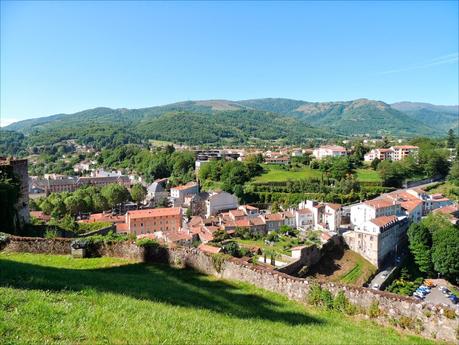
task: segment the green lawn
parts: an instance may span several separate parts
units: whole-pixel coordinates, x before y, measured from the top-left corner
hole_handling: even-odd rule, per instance
[[[284,166],[263,164],[265,171],[262,175],[255,177],[253,181],[256,182],[281,182],[289,180],[294,180],[312,178],[321,178],[322,174],[319,170],[312,169],[308,167],[295,168],[292,170],[288,170]],[[357,169],[356,174],[357,180],[361,182],[380,182],[381,180],[378,172],[371,169]]]
[[[261,175],[254,178],[254,182],[275,182],[282,181],[303,179],[312,178],[320,178],[322,173],[318,170],[315,170],[308,167],[296,168],[293,170],[288,170],[283,166],[267,164],[263,164],[263,168],[267,171]]]
[[[0,343],[7,344],[77,344],[98,344],[102,343],[131,344],[294,344],[302,343],[321,344],[433,344],[433,342],[412,336],[401,335],[392,329],[378,326],[369,321],[353,319],[336,312],[318,310],[290,301],[279,295],[262,290],[248,284],[230,282],[202,275],[190,270],[180,270],[161,265],[147,265],[114,258],[75,259],[65,256],[0,253]]]
[[[381,179],[378,172],[374,170],[370,169],[357,169],[356,172],[357,176],[357,180],[360,182],[379,182],[382,180]]]

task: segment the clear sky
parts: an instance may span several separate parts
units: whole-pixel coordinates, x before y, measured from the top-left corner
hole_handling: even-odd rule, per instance
[[[70,113],[99,106],[135,108],[165,104],[177,101],[204,99],[244,99],[268,97],[281,97],[313,101],[328,101],[367,98],[393,102],[404,100],[429,102],[436,104],[458,104],[458,44],[458,2],[395,1],[367,2],[167,2],[39,2],[1,1],[1,125],[17,120],[59,113]]]

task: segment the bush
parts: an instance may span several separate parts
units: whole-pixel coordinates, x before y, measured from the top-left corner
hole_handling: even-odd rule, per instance
[[[312,285],[311,285],[307,298],[308,299],[308,303],[315,306],[319,306],[321,302],[321,297],[322,289],[318,284],[314,284]]]
[[[230,256],[226,254],[221,253],[217,253],[211,255],[213,265],[215,269],[218,273],[220,273],[224,262],[228,259],[230,258]]]
[[[322,289],[321,294],[321,305],[325,308],[330,310],[333,309],[334,303],[333,295],[332,295],[330,291],[326,289]]]
[[[146,238],[141,238],[143,239],[139,239],[136,241],[136,245],[140,247],[150,247],[152,248],[160,246],[158,245],[160,244],[156,241],[152,239]]]
[[[90,232],[98,230],[112,226],[112,223],[108,222],[94,222],[92,223],[78,223],[78,232],[83,233]]]
[[[44,233],[44,238],[49,239],[53,239],[58,237],[57,231],[55,230],[46,230],[45,235]]]
[[[343,291],[339,291],[335,298],[333,302],[333,309],[344,313],[346,312],[347,304],[348,306],[349,302]]]
[[[376,318],[381,315],[381,312],[379,306],[379,302],[377,301],[373,301],[370,306],[368,311],[368,315],[372,318]]]
[[[444,309],[444,313],[445,317],[449,318],[447,319],[452,319],[456,318],[456,314],[454,310],[450,309]]]

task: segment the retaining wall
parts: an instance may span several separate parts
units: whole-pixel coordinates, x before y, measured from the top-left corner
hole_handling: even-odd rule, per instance
[[[168,263],[175,266],[192,268],[204,274],[213,275],[230,280],[236,280],[250,283],[258,287],[284,295],[290,299],[302,302],[306,301],[312,283],[318,284],[335,295],[342,291],[351,303],[359,307],[359,311],[368,310],[373,303],[378,303],[380,315],[373,320],[385,325],[403,320],[405,325],[411,325],[413,330],[424,337],[444,340],[457,343],[459,334],[459,312],[451,314],[451,310],[443,306],[433,305],[418,301],[412,298],[369,289],[294,277],[262,266],[250,264],[235,258],[230,258],[222,262],[216,259],[221,257],[204,253],[194,248],[138,247],[135,243],[127,241],[108,245],[102,245],[97,251],[97,255],[127,258],[144,262],[157,262]],[[12,237],[4,250],[11,251],[37,253],[70,254],[70,239],[52,239],[24,238]]]

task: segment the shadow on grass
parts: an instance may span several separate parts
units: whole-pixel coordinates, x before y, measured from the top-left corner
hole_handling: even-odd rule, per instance
[[[0,260],[0,286],[27,289],[59,291],[63,290],[78,291],[89,289],[128,296],[138,299],[166,303],[171,305],[191,308],[204,309],[244,319],[261,319],[293,325],[322,323],[323,321],[303,313],[287,311],[279,303],[258,295],[250,294],[228,282],[211,280],[205,276],[194,271],[186,269],[175,269],[165,265],[132,264],[116,267],[87,270],[60,268],[36,265],[9,260]]]

